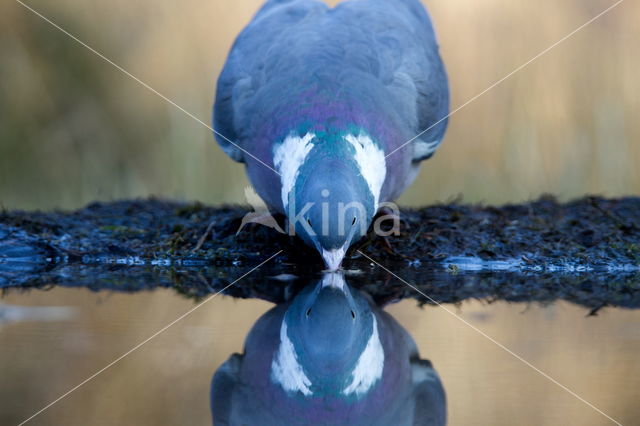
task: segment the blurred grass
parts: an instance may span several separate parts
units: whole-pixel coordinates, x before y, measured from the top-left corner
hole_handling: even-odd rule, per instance
[[[6,1],[0,7],[0,203],[6,208],[75,208],[94,200],[154,195],[215,203],[243,201],[243,188],[247,183],[242,166],[232,162],[218,149],[209,130],[170,105],[15,2]],[[446,140],[438,154],[426,163],[417,181],[400,200],[411,205],[450,200],[461,193],[465,200],[495,203],[528,199],[549,191],[565,199],[592,192],[605,195],[640,194],[639,147],[640,123],[635,116],[640,102],[640,84],[638,80],[640,35],[638,2],[627,1],[453,116]],[[262,2],[256,0],[228,1],[137,2],[94,0],[31,1],[27,3],[204,121],[209,122],[215,82],[232,41]],[[454,109],[612,4],[610,0],[577,0],[532,2],[523,0],[433,0],[428,2],[450,77]]]

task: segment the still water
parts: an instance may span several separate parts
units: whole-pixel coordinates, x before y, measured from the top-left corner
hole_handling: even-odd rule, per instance
[[[106,285],[110,278],[102,273],[99,288],[75,287],[73,274],[53,285],[31,289],[7,286],[0,301],[0,425],[17,425],[186,313],[198,307],[27,423],[37,425],[208,425],[214,417],[221,424],[298,424],[601,425],[614,424],[606,415],[625,425],[640,424],[640,311],[610,306],[595,310],[564,300],[509,302],[499,297],[466,298],[458,302],[419,306],[410,288],[399,297],[387,297],[379,308],[365,291],[368,274],[317,276],[292,286],[290,276],[282,274],[275,280],[257,272],[253,280],[263,280],[268,288],[278,288],[286,302],[275,304],[259,298],[238,299],[224,294],[212,298],[184,296],[184,289],[149,286],[140,291],[120,291]],[[474,274],[458,274],[455,282],[478,283]],[[377,287],[387,285],[376,278]]]

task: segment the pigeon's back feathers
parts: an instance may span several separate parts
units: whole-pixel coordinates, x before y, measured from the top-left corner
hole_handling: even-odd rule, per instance
[[[307,0],[272,0],[266,2],[247,27],[243,30],[234,43],[217,83],[213,121],[215,129],[226,137],[242,147],[246,138],[251,137],[249,125],[251,121],[250,110],[255,108],[254,96],[268,85],[271,77],[264,71],[269,58],[279,57],[287,53],[280,50],[283,43],[279,41],[283,32],[288,32],[309,14],[314,11],[321,12],[328,7],[319,1]],[[244,152],[238,147],[221,137],[217,136],[218,143],[229,156],[236,161],[244,162]]]
[[[252,154],[257,140],[264,136],[265,126],[273,131],[272,136],[285,131],[292,117],[304,116],[306,108],[314,109],[313,102],[335,103],[335,117],[347,115],[359,108],[377,116],[367,118],[372,122],[387,120],[402,131],[390,146],[383,146],[388,152],[447,116],[449,104],[447,79],[429,17],[418,0],[348,0],[331,9],[321,2],[312,0],[270,0],[264,5],[236,40],[218,82],[214,112],[214,128]],[[445,119],[410,143],[413,161],[429,158],[442,140],[447,123]],[[227,154],[236,161],[244,161],[245,153],[219,136],[218,141]],[[309,88],[313,88],[312,96],[320,99],[308,99]]]

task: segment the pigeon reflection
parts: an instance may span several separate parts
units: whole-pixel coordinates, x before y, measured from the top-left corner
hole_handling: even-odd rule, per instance
[[[245,354],[233,354],[214,374],[211,390],[211,403],[214,425],[444,425],[446,421],[446,398],[440,379],[429,361],[420,359],[415,342],[393,317],[376,306],[367,295],[348,286],[342,273],[327,274],[316,284],[308,285],[290,302],[276,306],[261,317],[252,328],[245,342]]]

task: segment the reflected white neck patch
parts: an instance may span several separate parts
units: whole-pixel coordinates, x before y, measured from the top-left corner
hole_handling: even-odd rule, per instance
[[[308,396],[312,394],[310,388],[311,382],[304,372],[303,368],[298,361],[294,346],[287,334],[287,329],[286,320],[283,320],[280,331],[280,344],[272,361],[271,368],[271,380],[281,385],[284,390],[288,392],[293,392],[300,391],[303,395]]]
[[[367,392],[382,376],[384,365],[384,350],[380,341],[376,318],[372,312],[373,326],[373,332],[369,339],[365,348],[361,354],[352,373],[350,384],[341,392],[345,395],[355,394],[359,396]]]

